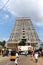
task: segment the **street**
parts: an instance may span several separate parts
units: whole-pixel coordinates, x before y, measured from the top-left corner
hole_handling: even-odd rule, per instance
[[[36,64],[34,59],[32,60],[30,56],[21,55],[19,56],[18,65],[43,65],[43,61],[41,61],[40,57],[38,63],[37,62]],[[14,61],[10,61],[10,58],[6,56],[7,57],[4,57],[0,58],[0,65],[15,65]]]

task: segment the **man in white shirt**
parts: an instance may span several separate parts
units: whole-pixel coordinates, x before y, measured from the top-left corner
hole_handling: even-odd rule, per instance
[[[38,62],[38,52],[36,52],[34,56],[36,62]]]
[[[16,52],[16,56],[15,63],[17,65],[18,63],[18,59],[19,57],[18,52]]]

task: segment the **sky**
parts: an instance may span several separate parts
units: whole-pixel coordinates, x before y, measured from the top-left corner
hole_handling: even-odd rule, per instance
[[[6,42],[9,38],[11,33],[14,26],[14,24],[16,20],[17,17],[30,17],[36,31],[41,41],[43,41],[43,0],[0,0],[0,41],[6,40]]]

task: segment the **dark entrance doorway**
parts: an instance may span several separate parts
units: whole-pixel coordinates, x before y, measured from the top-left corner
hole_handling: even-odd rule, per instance
[[[26,39],[23,39],[21,40],[26,42]]]

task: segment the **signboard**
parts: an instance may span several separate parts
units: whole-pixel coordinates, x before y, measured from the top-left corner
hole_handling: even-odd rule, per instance
[[[28,51],[29,50],[34,48],[31,46],[18,46],[18,51]]]

